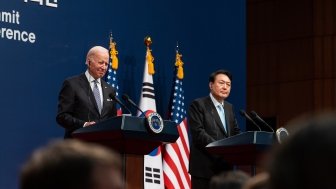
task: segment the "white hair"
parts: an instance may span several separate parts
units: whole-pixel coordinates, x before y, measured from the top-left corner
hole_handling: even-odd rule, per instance
[[[85,63],[88,65],[88,60],[92,57],[96,55],[98,53],[107,53],[108,55],[108,49],[104,48],[106,47],[99,46],[95,46],[93,47],[89,50],[87,54],[86,61]]]

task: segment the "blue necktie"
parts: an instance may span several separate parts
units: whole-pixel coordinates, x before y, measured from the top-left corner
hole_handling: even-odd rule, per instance
[[[225,131],[227,132],[226,126],[225,113],[224,109],[222,105],[218,105],[217,108],[220,110],[219,113],[220,111],[219,115]]]
[[[97,105],[99,112],[100,114],[101,112],[102,107],[100,93],[98,86],[98,83],[97,85],[98,81],[96,80],[92,81],[94,82],[93,92]]]

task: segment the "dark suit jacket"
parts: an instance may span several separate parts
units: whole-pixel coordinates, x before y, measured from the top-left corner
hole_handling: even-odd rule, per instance
[[[217,112],[217,110],[209,96],[201,98],[197,99],[192,102],[189,108],[188,115],[188,119],[192,138],[189,167],[189,172],[192,176],[205,178],[208,179],[212,177],[217,171],[216,169],[223,168],[223,162],[221,159],[211,155],[205,150],[205,146],[212,142],[238,134],[240,131],[234,113],[233,107],[229,102],[224,101],[224,106],[226,121],[228,132],[224,131],[223,125]]]
[[[94,121],[98,122],[117,115],[116,106],[115,102],[111,100],[108,94],[115,93],[114,88],[109,85],[101,79],[101,84],[103,96],[103,105],[101,115],[99,113],[95,99],[92,90],[85,74],[82,74],[77,76],[72,77],[65,80],[59,94],[58,111],[56,119],[61,126],[65,128],[65,138],[71,138],[71,133],[75,130],[79,128],[83,127],[84,123],[90,121]]]

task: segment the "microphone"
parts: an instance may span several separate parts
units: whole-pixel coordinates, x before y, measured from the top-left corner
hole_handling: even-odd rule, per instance
[[[251,111],[251,113],[252,117],[256,119],[260,122],[267,126],[273,133],[274,131],[274,129],[266,122],[259,116],[258,115],[255,111]]]
[[[132,115],[131,111],[118,99],[115,93],[111,93],[110,92],[109,97],[115,101],[120,105],[121,105],[123,109],[125,109]]]
[[[126,101],[126,102],[130,104],[138,110],[145,116],[146,116],[144,112],[140,109],[140,107],[133,102],[128,96],[129,95],[123,94],[122,97],[122,99]]]
[[[255,123],[252,119],[245,111],[241,109],[240,111],[239,111],[242,116],[244,117],[259,129],[259,131],[262,131],[260,127],[259,127],[257,123]]]

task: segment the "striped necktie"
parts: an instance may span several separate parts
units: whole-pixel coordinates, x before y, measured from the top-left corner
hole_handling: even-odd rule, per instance
[[[219,115],[225,131],[227,132],[226,124],[225,113],[224,109],[222,105],[218,105],[217,108],[220,110],[219,113],[220,111]]]
[[[99,112],[100,114],[101,112],[102,106],[101,101],[101,97],[100,92],[98,86],[98,81],[96,80],[92,81],[94,82],[93,92],[97,105]]]

